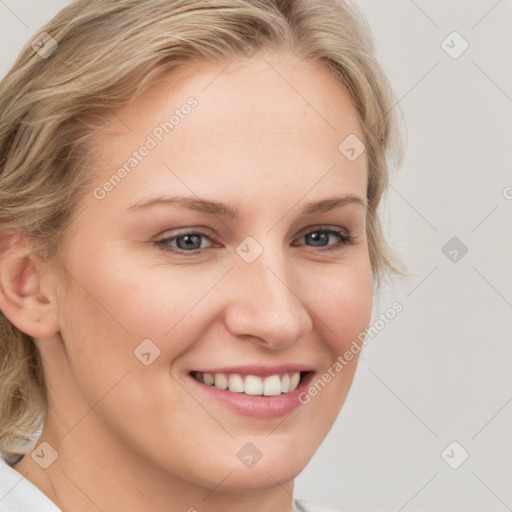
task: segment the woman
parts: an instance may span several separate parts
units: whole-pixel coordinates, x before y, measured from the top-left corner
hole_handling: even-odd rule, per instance
[[[0,446],[4,455],[0,495],[2,510],[122,511],[262,511],[325,510],[293,497],[293,483],[330,429],[348,393],[356,366],[358,350],[347,365],[338,362],[369,325],[373,293],[386,273],[400,271],[386,245],[376,211],[389,178],[386,158],[396,145],[392,92],[374,56],[371,39],[363,18],[345,2],[298,0],[113,0],[78,0],[62,10],[24,50],[0,86],[0,309],[1,343]]]

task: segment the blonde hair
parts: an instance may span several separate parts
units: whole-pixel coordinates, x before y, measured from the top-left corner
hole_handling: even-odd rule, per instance
[[[198,60],[235,59],[265,48],[289,51],[303,58],[326,65],[347,89],[359,114],[368,157],[367,234],[374,283],[380,284],[384,275],[405,274],[386,244],[378,216],[379,203],[388,183],[388,159],[393,156],[400,162],[400,139],[394,109],[395,101],[387,79],[375,58],[372,37],[365,20],[355,7],[341,0],[78,0],[66,7],[42,29],[48,48],[53,48],[53,53],[36,51],[38,45],[27,44],[0,85],[0,229],[14,228],[37,242],[34,250],[49,257],[56,252],[79,196],[89,189],[92,172],[91,139],[107,113],[112,113],[131,102],[158,78],[179,66]],[[0,311],[0,450],[5,451],[30,442],[44,421],[47,405],[43,368],[33,339],[13,326]]]

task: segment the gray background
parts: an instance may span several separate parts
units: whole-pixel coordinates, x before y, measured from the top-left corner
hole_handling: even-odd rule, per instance
[[[345,511],[512,511],[512,385],[510,329],[512,302],[511,263],[512,231],[509,221],[512,208],[512,136],[511,0],[361,0],[357,2],[367,16],[375,36],[378,53],[396,91],[408,128],[408,146],[404,164],[392,177],[390,190],[382,212],[387,235],[393,248],[408,268],[411,278],[387,286],[375,308],[375,315],[388,309],[395,300],[405,307],[365,348],[351,392],[335,426],[305,471],[297,478],[296,495]],[[62,0],[0,0],[0,76],[5,75],[20,48],[68,1]],[[463,41],[451,33],[457,31],[470,47],[455,59],[451,57],[463,49]],[[456,470],[448,465],[459,466],[465,451],[470,455]],[[444,249],[446,243],[454,237],[458,238]]]

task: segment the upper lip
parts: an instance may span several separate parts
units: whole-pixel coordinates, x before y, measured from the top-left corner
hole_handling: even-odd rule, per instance
[[[201,369],[197,368],[190,371],[196,371],[202,373],[210,373],[214,374],[216,373],[233,374],[237,373],[239,374],[261,376],[263,377],[272,375],[299,372],[315,371],[311,365],[303,364],[292,364],[284,364],[272,366],[262,365],[241,365],[225,367],[204,368]]]

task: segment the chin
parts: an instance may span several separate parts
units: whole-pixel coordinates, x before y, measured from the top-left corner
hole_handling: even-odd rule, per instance
[[[277,484],[282,485],[294,480],[302,471],[308,461],[289,461],[281,461],[269,461],[265,466],[261,461],[251,468],[234,468],[229,476],[219,488],[242,494],[257,491],[262,491],[274,489]]]
[[[256,441],[262,449],[262,457],[251,465],[247,466],[237,458],[225,457],[229,450],[216,453],[210,452],[207,457],[202,458],[200,466],[190,467],[187,475],[182,475],[188,480],[193,481],[207,489],[223,490],[242,494],[273,489],[278,485],[283,485],[293,480],[302,472],[314,453],[314,447],[303,447],[299,450],[291,443],[287,446],[273,447],[270,442],[264,447],[264,440]],[[241,443],[237,440],[237,451]]]

